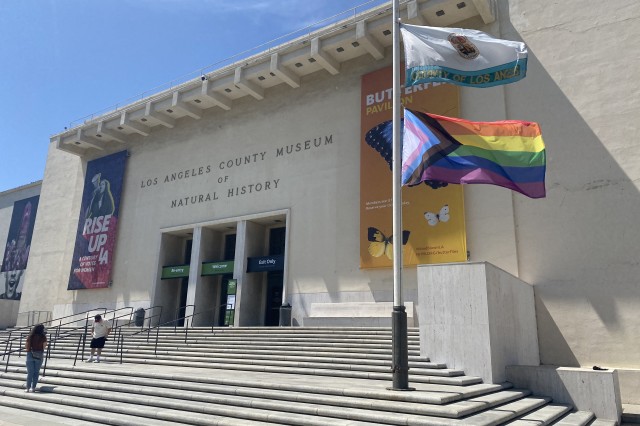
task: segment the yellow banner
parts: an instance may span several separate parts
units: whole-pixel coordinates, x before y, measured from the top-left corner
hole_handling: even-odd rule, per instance
[[[392,153],[391,138],[392,98],[392,68],[388,67],[362,76],[361,119],[360,212],[360,268],[392,268],[392,175],[390,166]],[[461,185],[450,185],[445,186],[421,184],[415,187],[402,187],[403,211],[403,238],[404,242],[403,259],[404,266],[465,261],[467,257],[463,191]],[[403,89],[402,104],[413,109],[451,117],[459,117],[459,90],[457,86],[437,83],[418,85]]]

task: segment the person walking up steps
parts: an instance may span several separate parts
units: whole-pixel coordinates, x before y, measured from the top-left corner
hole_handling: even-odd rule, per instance
[[[111,324],[107,321],[102,319],[101,315],[96,315],[94,318],[94,322],[92,328],[92,338],[90,346],[91,350],[91,356],[85,362],[92,362],[99,363],[102,350],[105,344],[107,336],[111,333]],[[94,356],[97,350],[97,355],[94,361]]]
[[[36,324],[30,332],[26,340],[25,347],[27,354],[26,360],[27,374],[26,387],[25,392],[35,392],[39,377],[39,371],[43,362],[44,353],[47,343],[47,341],[44,324]]]

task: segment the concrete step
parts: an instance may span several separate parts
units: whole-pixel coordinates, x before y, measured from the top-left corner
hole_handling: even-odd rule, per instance
[[[138,416],[134,416],[114,413],[110,413],[108,419],[105,416],[103,410],[89,410],[84,408],[80,408],[65,406],[57,403],[40,400],[35,404],[34,398],[28,398],[27,395],[36,395],[34,394],[28,394],[23,398],[10,396],[15,390],[10,390],[0,386],[0,395],[3,397],[0,400],[0,406],[12,408],[21,410],[22,416],[15,414],[13,416],[23,420],[26,417],[27,423],[24,425],[31,426],[36,424],[45,425],[68,425],[76,423],[67,421],[67,419],[76,419],[79,421],[78,425],[84,425],[88,424],[97,425],[112,425],[131,426],[135,425],[146,426],[171,426],[176,424],[174,422],[149,419],[143,419]],[[33,416],[25,416],[24,411],[30,411],[35,412]],[[49,415],[45,423],[42,422],[42,415]],[[57,422],[50,421],[55,418]],[[4,411],[0,409],[0,414]]]
[[[212,355],[212,352],[166,351],[158,351],[156,355],[152,350],[136,350],[130,349],[124,351],[123,357],[129,360],[137,358],[142,359],[161,359],[178,360],[194,362],[213,363],[250,364],[290,366],[313,368],[329,368],[353,370],[387,372],[391,367],[392,361],[388,359],[377,360],[353,358],[331,358],[306,356],[264,355],[256,356],[241,354]],[[409,366],[415,374],[424,374],[450,377],[464,375],[461,370],[447,369],[445,365],[419,360],[409,360]],[[52,358],[63,357],[75,357],[75,351],[61,351],[57,350],[52,353]],[[115,359],[121,356],[113,351],[103,351],[103,356]]]
[[[159,344],[156,349],[154,345],[145,343],[136,345],[125,342],[124,348],[125,352],[139,351],[149,353],[158,353],[167,354],[178,351],[182,353],[187,352],[195,354],[204,354],[208,356],[213,352],[220,356],[228,354],[235,356],[243,355],[252,356],[258,356],[277,355],[293,357],[312,356],[319,358],[355,358],[367,360],[387,360],[391,359],[390,349],[371,350],[361,349],[357,351],[352,348],[346,348],[347,350],[322,347],[277,347],[259,348],[245,347],[231,348],[222,346],[193,343],[178,345]],[[51,348],[57,352],[66,351],[76,352],[77,343],[67,342],[58,342]],[[425,359],[419,356],[419,351],[409,351],[409,359],[415,361],[424,361]],[[108,342],[104,350],[115,349],[115,345]],[[445,365],[434,363],[432,365]]]
[[[595,418],[590,424],[589,422],[589,426],[617,426],[618,424],[616,421],[599,419]],[[623,426],[626,423],[622,423]]]
[[[630,404],[622,404],[622,424],[640,424],[640,405]]]
[[[258,386],[254,383],[246,381],[213,379],[204,381],[200,378],[188,377],[177,380],[173,377],[154,374],[136,374],[128,372],[115,375],[98,371],[94,368],[75,369],[49,369],[40,382],[44,385],[63,385],[122,392],[130,392],[132,387],[146,386],[161,389],[178,389],[182,392],[200,391],[208,394],[233,395],[247,397],[257,397],[311,403],[326,404],[354,408],[372,408],[380,410],[413,414],[436,414],[447,417],[457,417],[470,414],[468,403],[463,404],[465,410],[459,409],[452,403],[489,394],[503,401],[512,399],[514,395],[519,396],[523,395],[522,390],[515,393],[499,393],[508,389],[509,385],[478,385],[466,387],[458,387],[442,385],[421,388],[421,393],[404,393],[398,398],[388,391],[366,391],[355,389],[330,388],[313,386],[301,386],[285,382],[276,386],[269,384]],[[26,369],[12,365],[7,373],[0,373],[0,379],[4,384],[13,383],[13,387],[19,387],[23,385]],[[425,405],[440,405],[449,404],[447,408],[430,408]],[[486,406],[486,401],[480,403],[474,408],[482,408]],[[387,401],[391,397],[395,398],[391,401]]]
[[[430,416],[452,418],[458,418],[464,415],[472,415],[489,407],[502,404],[527,395],[519,391],[506,391],[479,397],[473,403],[465,402],[453,403],[446,406],[419,404],[394,401],[367,400],[321,395],[306,395],[302,399],[294,392],[264,392],[248,396],[213,393],[211,387],[200,386],[201,391],[168,389],[151,386],[142,386],[140,381],[135,385],[123,386],[85,379],[77,380],[46,378],[40,387],[42,394],[52,393],[77,397],[91,398],[97,394],[104,395],[108,402],[114,401],[165,408],[175,408],[177,403],[185,411],[199,411],[203,408],[202,404],[210,404],[216,407],[224,407],[223,411],[209,410],[204,412],[227,415],[227,410],[234,407],[244,410],[254,408],[306,415],[320,414],[327,417],[370,421],[374,420],[387,424],[396,424],[398,416]],[[6,375],[2,382],[5,387],[12,387],[20,392],[23,379],[5,383]],[[195,408],[189,405],[197,402]],[[184,399],[188,400],[189,406],[185,403]]]
[[[252,351],[243,349],[218,348],[213,346],[193,347],[184,344],[180,346],[159,346],[156,350],[153,345],[124,346],[122,354],[139,354],[147,356],[189,356],[193,358],[209,358],[213,356],[224,359],[271,359],[297,361],[345,363],[345,361],[372,365],[389,363],[391,359],[390,350],[385,354],[369,354],[365,353],[336,351],[326,348],[322,353],[311,350],[305,351],[290,351],[276,347]],[[421,357],[417,351],[408,351],[409,361],[427,368],[446,368],[446,364],[430,362],[428,358]],[[52,354],[66,355],[75,354],[78,348],[77,344],[72,345],[58,344],[49,348]],[[116,342],[108,341],[102,352],[114,354],[120,352]],[[90,351],[88,341],[84,348],[84,354]],[[79,350],[82,352],[82,345]]]
[[[200,335],[261,337],[262,336],[303,336],[307,337],[314,336],[329,336],[341,338],[348,338],[352,336],[362,336],[370,339],[379,337],[383,338],[392,336],[391,327],[378,327],[374,328],[362,327],[243,327],[236,328],[232,327],[188,327],[188,334]],[[159,332],[160,335],[185,334],[186,327],[168,327],[152,328],[151,333]],[[48,332],[53,334],[57,330],[61,333],[70,333],[80,334],[85,328],[71,327],[49,327]],[[149,329],[136,327],[119,327],[124,334],[131,334],[146,335]],[[407,334],[409,339],[419,339],[419,330],[415,328],[409,328]],[[0,336],[7,335],[9,330],[0,331]]]
[[[538,426],[549,425],[563,416],[567,414],[572,410],[572,406],[557,404],[548,404],[539,409],[516,420],[506,423],[510,426]]]
[[[569,413],[570,407],[550,403],[548,398],[530,396],[527,390],[510,389],[510,384],[495,385],[483,384],[480,378],[465,375],[462,370],[448,369],[443,363],[433,363],[419,357],[418,331],[411,332],[409,382],[417,389],[414,393],[385,390],[392,381],[391,366],[391,334],[389,328],[234,328],[212,329],[207,327],[176,330],[169,328],[160,330],[157,354],[153,354],[156,335],[126,335],[136,329],[125,329],[123,363],[115,352],[117,336],[113,336],[103,353],[107,362],[71,365],[81,333],[58,340],[48,362],[46,376],[40,378],[41,393],[24,393],[22,388],[26,373],[24,358],[12,357],[7,374],[0,363],[0,406],[36,410],[40,406],[77,419],[84,413],[93,413],[99,402],[108,407],[102,419],[86,417],[87,422],[107,421],[111,424],[210,424],[249,425],[259,424],[364,426],[374,424],[431,425],[472,425],[594,424],[604,426],[589,413]]]
[[[114,399],[123,399],[118,395],[111,395],[107,400],[102,394],[96,394],[92,397],[88,396],[81,397],[48,393],[25,393],[21,390],[7,389],[0,386],[0,393],[4,398],[0,399],[0,404],[8,406],[74,418],[78,415],[83,419],[101,424],[113,424],[131,426],[142,425],[166,426],[179,424],[200,425],[219,425],[223,424],[231,426],[256,425],[271,425],[280,424],[277,416],[268,411],[253,410],[248,414],[245,409],[241,414],[235,410],[213,409],[200,412],[186,412],[181,409],[185,405],[180,402],[175,404],[170,408],[149,407],[142,403],[120,402]],[[326,419],[329,426],[346,424],[330,422],[333,419]],[[50,411],[41,409],[46,406]],[[269,417],[273,417],[274,422],[270,421]]]
[[[594,414],[592,412],[584,411],[577,411],[572,413],[571,413],[557,421],[554,425],[561,426],[585,426],[590,424],[595,418]]]
[[[174,338],[161,338],[158,344],[172,346],[190,344],[223,347],[257,348],[266,347],[277,347],[286,349],[299,346],[301,347],[332,348],[359,348],[360,352],[366,349],[377,349],[390,350],[392,346],[391,340],[381,340],[377,341],[371,340],[325,339],[300,338],[298,339],[278,340],[260,339],[242,340],[242,337],[232,338],[223,337],[217,338],[192,338],[192,336],[188,336],[187,341],[183,336]],[[154,345],[156,340],[154,335],[147,342],[146,338],[132,338],[125,335],[124,340],[124,345]],[[56,345],[61,344],[77,344],[79,337],[60,339],[56,340]],[[419,350],[419,345],[417,341],[415,344],[408,344],[410,350]],[[110,340],[117,341],[119,337],[111,335]],[[87,343],[91,340],[90,336],[87,336]]]
[[[300,363],[268,363],[264,362],[256,363],[233,363],[190,361],[184,359],[170,358],[165,359],[140,356],[132,356],[124,355],[123,364],[132,363],[150,365],[197,367],[209,369],[230,370],[310,375],[358,378],[380,380],[391,380],[390,368],[377,368],[368,370],[357,365],[342,365],[346,368],[336,368],[336,365],[327,364],[299,366]],[[409,369],[409,375],[412,381],[420,383],[427,383],[461,385],[477,384],[483,382],[479,377],[462,375],[447,376],[437,375],[444,370],[435,369],[429,370],[425,369],[419,370],[417,369],[415,373]],[[119,362],[120,357],[109,357],[105,356],[104,360],[108,361]],[[437,374],[427,374],[433,371]]]
[[[184,416],[179,421],[188,424],[203,424],[202,414],[227,417],[241,416],[245,419],[257,421],[277,421],[283,424],[300,425],[341,425],[353,420],[370,424],[403,424],[421,425],[444,424],[499,424],[530,411],[546,403],[545,399],[526,397],[529,392],[516,390],[505,390],[477,396],[443,405],[435,405],[402,401],[387,401],[367,398],[360,400],[354,397],[318,395],[308,392],[302,395],[297,391],[284,391],[244,389],[249,395],[238,394],[236,389],[220,393],[220,389],[198,383],[202,378],[195,378],[196,383],[190,382],[188,376],[182,376],[180,382],[164,381],[165,388],[157,385],[162,382],[157,375],[147,374],[143,378],[139,372],[134,383],[124,383],[115,375],[98,372],[88,373],[76,373],[75,380],[48,376],[41,379],[41,394],[25,394],[20,388],[24,379],[24,368],[17,368],[17,374],[7,374],[0,376],[0,384],[8,389],[3,394],[15,398],[33,398],[77,406],[91,406],[91,402],[84,404],[79,400],[90,400],[96,397],[105,399],[106,410],[124,414],[131,414],[162,420],[177,421],[172,410],[181,410]],[[388,392],[386,396],[393,398],[397,395],[411,395],[411,393]]]

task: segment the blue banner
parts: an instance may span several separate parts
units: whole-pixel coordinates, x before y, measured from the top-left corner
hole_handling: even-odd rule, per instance
[[[102,288],[110,286],[111,273],[119,212],[120,198],[123,182],[127,151],[123,151],[88,162],[79,221],[77,231],[75,248],[71,267],[68,290]]]

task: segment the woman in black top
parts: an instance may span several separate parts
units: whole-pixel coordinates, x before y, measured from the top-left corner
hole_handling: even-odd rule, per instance
[[[43,361],[44,353],[47,343],[45,329],[43,324],[38,324],[33,327],[26,340],[25,348],[27,353],[26,363],[27,371],[27,379],[25,392],[35,392],[36,387],[39,377],[39,371]]]

